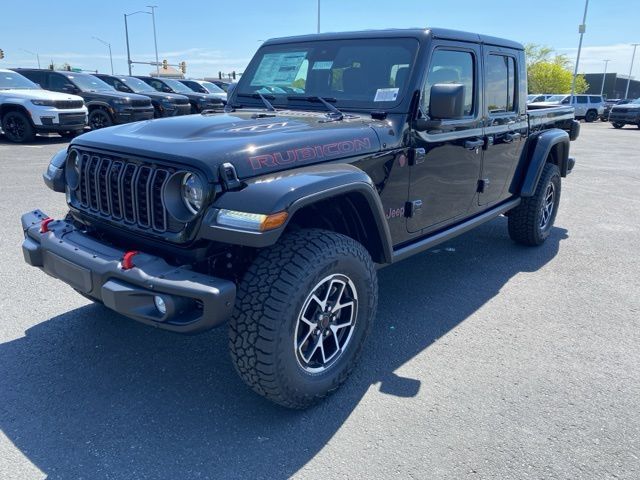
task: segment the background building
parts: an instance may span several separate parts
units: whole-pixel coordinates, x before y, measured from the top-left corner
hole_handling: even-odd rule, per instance
[[[616,98],[624,98],[628,79],[627,75],[620,75],[616,73],[607,73],[605,78],[603,95],[607,98],[613,99]],[[584,75],[589,87],[586,93],[591,94],[600,94],[602,86],[603,77],[603,73],[588,73]],[[632,78],[630,82],[629,89],[628,98],[640,98],[640,80],[635,80]]]

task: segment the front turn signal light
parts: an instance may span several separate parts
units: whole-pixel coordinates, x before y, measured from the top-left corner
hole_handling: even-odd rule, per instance
[[[283,225],[286,221],[288,217],[288,213],[284,211],[268,215],[236,211],[225,209],[221,209],[218,213],[216,220],[219,225],[235,228],[253,231],[266,231],[275,229]]]

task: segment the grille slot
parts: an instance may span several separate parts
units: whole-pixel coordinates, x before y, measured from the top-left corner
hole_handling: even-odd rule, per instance
[[[170,227],[167,211],[162,196],[163,189],[174,170],[149,164],[135,163],[123,159],[78,152],[79,187],[73,191],[72,201],[79,209],[91,214],[118,220],[142,229],[150,229],[160,232],[166,232]]]

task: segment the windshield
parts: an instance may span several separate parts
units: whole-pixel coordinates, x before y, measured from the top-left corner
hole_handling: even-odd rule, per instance
[[[25,77],[17,73],[10,71],[2,71],[0,74],[0,89],[40,89],[40,87]]]
[[[127,86],[135,93],[148,92],[156,92],[156,90],[152,87],[143,81],[137,78],[133,77],[119,77],[118,79]]]
[[[409,72],[414,62],[418,46],[418,40],[407,38],[378,39],[334,40],[306,42],[296,44],[272,45],[261,48],[241,78],[234,92],[237,97],[259,94],[267,95],[274,105],[281,106],[297,102],[296,95],[303,100],[312,97],[324,97],[343,109],[348,107],[371,109],[390,108],[399,104],[405,92]],[[240,98],[235,104],[245,102],[245,98]]]
[[[115,89],[100,79],[92,75],[67,75],[66,77],[76,85],[80,90],[85,91],[110,91]]]
[[[212,83],[207,81],[203,81],[199,83],[210,93],[225,93],[223,89]]]
[[[178,81],[173,79],[162,79],[163,82],[168,86],[175,92],[180,93],[194,93],[194,91],[185,85]]]

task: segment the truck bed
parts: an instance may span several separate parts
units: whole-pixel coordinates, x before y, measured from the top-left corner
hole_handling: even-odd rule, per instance
[[[572,123],[575,117],[574,108],[570,106],[536,107],[534,104],[528,106],[527,112],[528,116],[530,133],[534,133],[541,130],[545,130],[551,128],[559,128],[563,130],[570,131]]]

